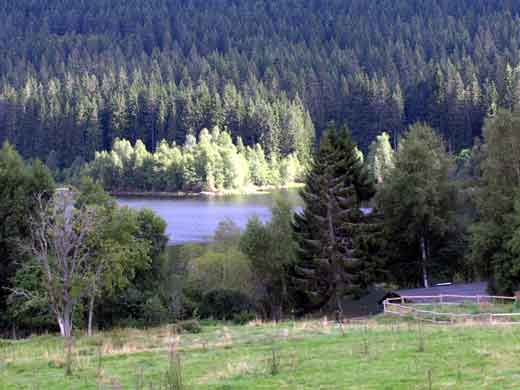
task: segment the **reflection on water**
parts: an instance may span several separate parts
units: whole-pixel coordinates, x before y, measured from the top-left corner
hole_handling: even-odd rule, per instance
[[[268,221],[271,215],[270,210],[274,203],[277,196],[285,197],[294,207],[299,207],[300,203],[297,190],[291,189],[269,194],[238,195],[219,197],[201,197],[160,199],[154,198],[119,198],[117,203],[133,208],[140,209],[147,208],[152,210],[162,217],[167,223],[167,233],[172,244],[177,244],[189,242],[204,242],[210,240],[219,222],[228,218],[232,220],[242,229],[246,226],[248,219],[255,214],[263,221]]]

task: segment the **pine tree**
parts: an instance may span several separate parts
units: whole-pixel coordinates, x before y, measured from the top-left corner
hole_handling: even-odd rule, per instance
[[[294,229],[298,245],[299,261],[295,267],[293,280],[298,303],[304,311],[318,309],[328,304],[333,305],[341,312],[343,296],[357,288],[360,283],[356,271],[360,265],[356,245],[357,239],[363,235],[366,220],[360,209],[361,201],[369,199],[373,194],[373,190],[356,152],[356,148],[347,130],[329,129],[323,136],[320,146],[305,180],[305,188],[300,192],[305,205],[302,213],[295,216]]]

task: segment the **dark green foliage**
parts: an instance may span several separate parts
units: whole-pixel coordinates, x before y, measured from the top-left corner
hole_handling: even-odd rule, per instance
[[[245,312],[254,311],[254,304],[248,296],[238,291],[230,290],[213,290],[204,295],[201,303],[199,312],[202,318],[210,318],[224,320],[229,320],[233,319],[235,315],[239,315]]]
[[[453,275],[461,271],[461,259],[464,253],[463,231],[456,218],[457,208],[457,194],[455,184],[451,177],[454,169],[453,159],[447,152],[442,138],[426,125],[415,124],[400,142],[395,157],[395,166],[386,178],[377,195],[377,204],[384,216],[385,237],[388,242],[387,253],[389,264],[389,274],[392,280],[401,285],[415,286],[432,283],[432,279],[439,282],[452,281]]]
[[[8,289],[13,287],[13,279],[23,263],[29,261],[27,255],[22,252],[21,243],[29,236],[29,218],[36,205],[36,194],[44,193],[50,196],[54,190],[54,185],[52,176],[48,170],[41,162],[35,161],[31,164],[25,163],[13,147],[5,142],[0,150],[0,282],[0,329],[17,324],[13,322],[14,318],[10,318],[8,312],[19,320],[19,316],[11,310],[7,311],[7,298],[10,293]],[[25,275],[30,279],[30,275]],[[17,310],[18,314],[21,308]]]
[[[256,319],[256,314],[252,311],[243,311],[243,312],[235,314],[232,319],[233,323],[237,324],[238,325],[244,325]]]
[[[184,321],[180,321],[174,324],[173,328],[176,333],[188,333],[195,334],[200,333],[202,332],[202,328],[198,320],[186,320]]]
[[[301,192],[304,203],[304,212],[295,215],[294,229],[298,248],[299,260],[293,270],[294,294],[297,306],[304,310],[314,310],[329,304],[342,312],[341,301],[344,296],[366,286],[371,281],[362,279],[370,274],[360,270],[368,265],[360,249],[369,249],[372,245],[367,238],[378,228],[368,221],[374,217],[366,217],[361,210],[361,201],[370,199],[374,193],[366,172],[362,165],[348,131],[344,129],[338,130],[331,128],[325,134],[306,178],[305,187]]]
[[[475,197],[478,211],[476,223],[471,226],[470,254],[469,258],[477,276],[489,279],[493,290],[503,293],[512,293],[520,288],[520,264],[519,260],[520,250],[519,242],[520,222],[519,192],[520,188],[520,162],[519,158],[520,142],[520,116],[504,110],[499,110],[496,116],[487,120],[484,129],[484,143],[481,150],[481,160],[479,165],[482,172],[481,184]]]
[[[89,161],[97,150],[109,148],[115,138],[142,139],[152,151],[161,139],[183,144],[187,134],[218,125],[228,128],[234,139],[240,135],[247,145],[260,141],[268,153],[307,153],[313,138],[313,121],[320,131],[329,120],[350,124],[354,137],[365,151],[375,135],[388,130],[394,144],[406,124],[424,120],[439,129],[453,148],[467,147],[480,131],[485,113],[495,113],[498,103],[512,109],[518,107],[518,19],[520,5],[514,1],[462,0],[458,1],[374,0],[333,0],[328,2],[297,0],[274,5],[272,1],[99,0],[79,2],[56,0],[23,0],[4,3],[0,8],[0,35],[7,38],[0,41],[0,139],[9,138],[25,156],[38,156],[53,165],[68,166],[79,156]]]

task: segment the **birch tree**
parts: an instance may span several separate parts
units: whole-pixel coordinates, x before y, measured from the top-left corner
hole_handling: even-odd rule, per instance
[[[395,157],[395,167],[390,169],[378,193],[378,204],[384,216],[385,224],[385,233],[393,249],[390,254],[393,259],[395,267],[394,272],[399,282],[412,285],[421,284],[425,287],[431,286],[431,275],[434,268],[434,260],[438,252],[439,243],[457,234],[455,215],[457,201],[455,183],[449,178],[455,165],[452,156],[448,154],[442,138],[429,126],[417,124],[412,126],[400,142]],[[446,241],[439,247],[447,247]],[[447,268],[451,265],[444,264]]]

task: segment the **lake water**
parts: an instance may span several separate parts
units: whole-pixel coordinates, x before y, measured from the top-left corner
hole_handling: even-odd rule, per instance
[[[294,207],[300,207],[300,200],[298,196],[298,190],[292,189],[268,194],[240,195],[212,197],[203,196],[176,198],[119,198],[117,203],[136,209],[150,208],[167,222],[167,233],[171,244],[178,244],[190,242],[205,242],[210,241],[220,221],[230,219],[243,229],[246,225],[249,218],[255,215],[265,222],[271,218],[271,209],[275,202],[276,196],[287,198]]]

